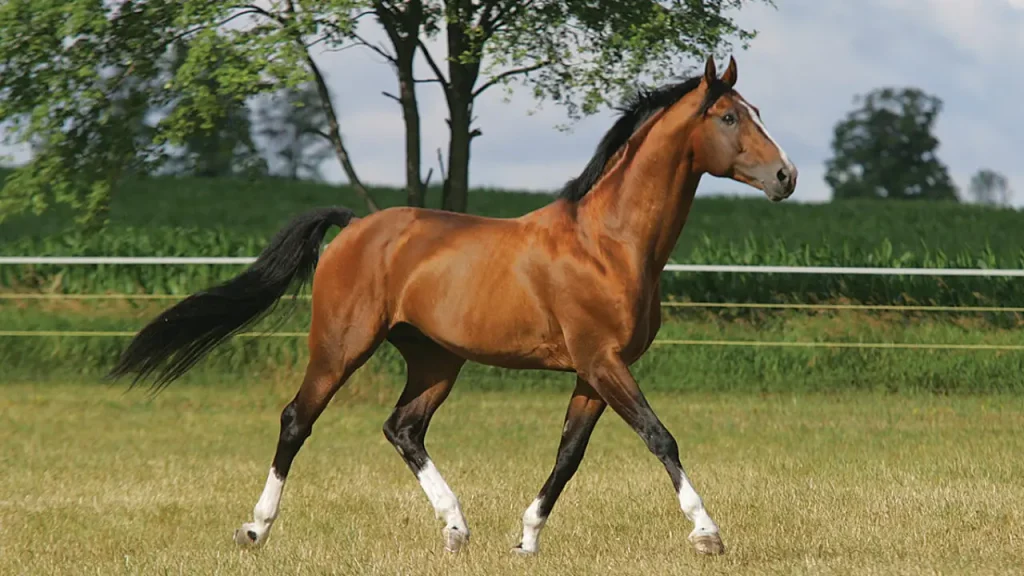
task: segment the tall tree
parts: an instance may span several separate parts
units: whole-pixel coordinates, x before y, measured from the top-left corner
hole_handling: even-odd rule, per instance
[[[327,142],[320,134],[328,122],[319,103],[319,96],[313,83],[305,83],[296,89],[287,88],[275,94],[258,109],[256,134],[262,138],[270,160],[275,164],[271,171],[293,180],[305,177],[311,177],[318,180],[322,179],[320,166],[332,153]]]
[[[981,169],[972,177],[969,187],[969,193],[978,204],[1009,206],[1012,196],[1012,191],[1005,176],[991,169]]]
[[[635,88],[634,83],[643,76],[655,82],[682,72],[687,57],[703,58],[707,53],[721,50],[735,38],[746,43],[755,33],[738,27],[728,13],[742,7],[744,0],[613,0],[598,2],[575,0],[410,0],[406,2],[372,1],[373,12],[389,36],[390,49],[362,42],[387,58],[395,70],[399,85],[399,95],[391,95],[401,104],[406,123],[407,186],[410,204],[421,202],[419,123],[415,84],[428,81],[440,84],[447,102],[449,132],[448,163],[442,205],[447,210],[466,211],[468,204],[470,154],[472,141],[483,133],[474,123],[473,104],[480,95],[493,88],[519,84],[528,88],[538,100],[551,100],[565,107],[571,119],[591,114]],[[417,48],[428,63],[430,74],[423,78],[414,77],[413,63]],[[444,55],[433,55],[426,45],[445,32]]]
[[[885,198],[939,200],[958,200],[957,192],[946,167],[937,156],[938,140],[933,133],[934,124],[942,108],[942,100],[915,88],[880,88],[854,100],[860,105],[835,126],[832,143],[833,157],[827,160],[825,180],[833,190],[834,198]]]
[[[688,58],[724,48],[734,38],[747,42],[754,35],[735,24],[728,14],[745,3],[771,0],[612,0],[600,2],[577,0],[279,0],[257,3],[192,0],[6,0],[0,7],[0,122],[14,125],[7,138],[17,142],[40,142],[39,153],[8,180],[0,200],[0,215],[27,209],[41,210],[54,201],[82,206],[84,220],[102,220],[111,187],[126,166],[213,129],[237,103],[307,81],[314,83],[327,124],[318,134],[330,144],[351,183],[373,210],[377,206],[359,179],[341,133],[329,88],[313,57],[313,49],[337,49],[362,39],[352,24],[364,15],[375,16],[387,33],[391,47],[373,47],[390,58],[399,76],[398,96],[407,126],[406,151],[409,204],[423,204],[416,83],[424,80],[440,84],[448,104],[450,136],[443,207],[461,212],[467,209],[471,143],[481,132],[472,113],[475,99],[492,88],[520,83],[538,98],[564,104],[572,118],[591,113],[625,93],[642,76],[654,82],[681,71]],[[126,138],[114,101],[127,79],[142,81],[151,106],[173,109],[156,123],[152,139]],[[161,61],[171,44],[183,40],[190,44],[187,57],[168,82],[158,82]],[[444,54],[433,55],[425,46],[445,32]],[[423,78],[413,77],[415,55],[422,54],[428,64]]]
[[[377,207],[357,175],[341,133],[330,91],[311,51],[319,46],[338,47],[348,44],[353,8],[364,4],[357,0],[285,0],[264,6],[239,2],[211,2],[201,0],[9,0],[0,4],[0,124],[11,127],[4,134],[7,143],[36,143],[36,155],[7,179],[0,202],[0,220],[10,213],[28,210],[40,212],[55,202],[70,204],[80,211],[80,223],[103,223],[113,185],[127,167],[157,156],[168,147],[181,147],[190,136],[212,129],[234,104],[245,102],[257,95],[313,81],[327,122],[319,133],[331,146],[352,184],[374,211]],[[174,107],[155,124],[152,138],[140,138],[132,131],[123,131],[127,114],[142,115],[137,106],[123,106],[122,92],[129,79],[145,89],[136,93],[156,109]],[[169,47],[183,39],[190,45],[187,56],[169,81],[160,82]],[[225,61],[219,59],[225,52],[233,55]]]

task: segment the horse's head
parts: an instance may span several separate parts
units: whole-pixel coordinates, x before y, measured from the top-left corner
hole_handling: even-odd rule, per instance
[[[789,197],[795,189],[798,171],[778,144],[769,134],[761,120],[758,109],[733,89],[737,79],[736,61],[731,57],[727,70],[718,79],[713,57],[707,60],[701,88],[707,96],[697,121],[699,125],[691,132],[695,161],[701,170],[718,177],[726,177],[749,185],[763,191],[770,200],[777,202]]]

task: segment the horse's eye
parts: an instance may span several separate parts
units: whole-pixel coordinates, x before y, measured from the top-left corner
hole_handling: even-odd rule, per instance
[[[724,122],[728,125],[732,125],[736,123],[736,116],[732,113],[727,113],[722,118]]]

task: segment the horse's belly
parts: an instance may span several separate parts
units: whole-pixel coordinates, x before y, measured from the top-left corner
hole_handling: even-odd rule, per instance
[[[562,370],[571,368],[569,357],[561,331],[552,317],[544,313],[538,302],[525,293],[513,293],[507,289],[501,294],[488,294],[469,290],[452,290],[441,294],[435,293],[429,305],[406,306],[403,314],[404,320],[444,347],[469,360],[484,364],[512,368],[526,368]]]

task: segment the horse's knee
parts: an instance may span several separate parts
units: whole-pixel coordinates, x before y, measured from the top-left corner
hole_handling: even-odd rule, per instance
[[[393,415],[386,420],[382,428],[383,433],[386,439],[394,446],[398,448],[400,443],[399,434],[400,429],[398,425],[397,420]]]
[[[311,428],[308,424],[301,422],[294,402],[287,405],[282,412],[280,419],[281,426],[280,435],[280,443],[296,449],[302,445],[311,432]]]
[[[676,441],[672,435],[662,426],[657,426],[646,433],[644,439],[651,452],[662,461],[673,461],[678,460],[678,446]]]
[[[413,470],[415,472],[419,471],[426,463],[426,454],[420,431],[420,427],[417,423],[401,422],[399,418],[394,415],[384,423],[382,430],[385,437]]]

